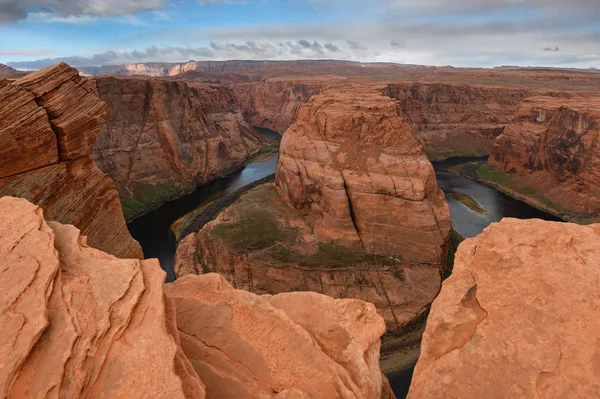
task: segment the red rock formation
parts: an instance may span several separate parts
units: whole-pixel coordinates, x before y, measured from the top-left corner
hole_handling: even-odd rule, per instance
[[[165,277],[156,260],[121,260],[89,247],[76,228],[53,222],[46,224],[40,208],[22,199],[3,197],[0,201],[0,266],[3,272],[0,278],[6,293],[0,301],[0,320],[4,332],[0,340],[0,396],[5,397],[33,398],[46,397],[184,397],[182,380],[176,372],[176,362],[190,362],[183,358],[176,359],[178,347],[174,336],[167,332],[162,287]],[[204,389],[196,374],[194,380],[186,379],[186,390],[202,393]]]
[[[178,247],[175,269],[177,276],[215,271],[224,275],[236,288],[261,293],[272,293],[309,290],[340,298],[357,298],[374,303],[390,330],[399,331],[423,315],[439,291],[442,272],[446,264],[447,241],[450,230],[450,213],[443,194],[438,188],[433,168],[421,151],[421,145],[403,121],[397,102],[370,88],[355,87],[349,90],[335,90],[313,97],[300,109],[298,121],[284,134],[276,180],[277,190],[271,185],[259,187],[249,192],[198,233],[183,240]]]
[[[311,292],[259,297],[246,291],[236,291],[218,275],[195,276],[164,286],[165,275],[156,260],[123,260],[89,247],[86,240],[74,226],[44,221],[42,209],[23,199],[2,196],[0,204],[0,282],[5,289],[0,301],[0,321],[3,331],[0,341],[0,396],[24,398],[55,397],[121,398],[142,397],[213,399],[228,397],[393,399],[388,385],[379,368],[380,337],[384,330],[383,320],[375,313],[373,305],[354,300],[335,300]]]
[[[324,89],[324,84],[308,82],[295,82],[283,80],[279,80],[256,83],[234,84],[231,88],[239,102],[245,119],[252,125],[267,128],[282,134],[291,126],[296,119],[300,106],[308,101],[311,96],[321,93]]]
[[[502,133],[505,126],[510,123],[520,100],[532,94],[532,90],[521,88],[488,87],[468,84],[406,82],[388,85],[386,94],[400,101],[405,119],[423,144],[425,151],[430,159],[439,160],[457,156],[485,156],[489,154],[495,138]]]
[[[74,69],[63,63],[28,75],[14,82],[0,81],[0,101],[2,105],[0,113],[0,195],[11,195],[28,199],[43,207],[48,218],[62,222],[74,224],[88,236],[92,245],[117,256],[143,258],[141,246],[129,235],[122,213],[118,195],[111,180],[98,169],[90,159],[93,141],[105,118],[105,107],[98,95],[93,80],[81,78]]]
[[[300,111],[296,122],[283,137],[276,181],[281,197],[295,209],[313,212],[320,220],[316,227],[317,238],[322,242],[331,242],[350,247],[363,247],[369,251],[390,254],[410,262],[429,263],[441,269],[445,263],[445,247],[451,227],[450,214],[444,195],[438,187],[433,168],[422,152],[422,147],[403,120],[399,104],[375,90],[355,87],[346,90],[334,89],[311,99]]]
[[[108,111],[107,122],[97,137],[94,152],[94,158],[99,167],[113,179],[124,201],[124,209],[127,217],[132,218],[168,200],[192,191],[196,186],[237,169],[260,149],[261,143],[254,135],[242,116],[230,91],[222,86],[169,81],[154,79],[133,79],[101,78],[97,80],[101,97],[107,103]]]
[[[385,330],[384,322],[375,311],[373,305],[355,300],[338,300],[312,293],[295,293],[272,296],[257,296],[246,291],[236,290],[216,273],[203,276],[188,276],[166,286],[166,294],[174,301],[177,311],[177,322],[183,350],[205,384],[208,398],[254,398],[265,397],[288,398],[381,398],[384,381],[378,365],[380,337]],[[205,325],[210,320],[210,326]]]
[[[494,398],[498,397],[547,398],[598,398],[600,394],[598,330],[600,326],[597,315],[600,304],[600,227],[529,220],[504,219],[488,228],[479,236],[460,245],[456,258],[453,275],[445,281],[441,293],[433,303],[422,345],[421,356],[415,370],[409,398]]]
[[[534,97],[523,101],[516,112],[514,120],[496,140],[488,164],[493,167],[512,176],[512,184],[534,193],[525,196],[525,200],[537,206],[569,219],[585,219],[598,220],[600,214],[600,100],[591,98],[575,98],[571,99],[542,97]]]

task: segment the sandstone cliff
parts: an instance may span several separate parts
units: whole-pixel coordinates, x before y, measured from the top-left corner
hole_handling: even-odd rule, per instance
[[[600,100],[592,98],[563,99],[544,97],[533,97],[523,101],[516,112],[514,120],[496,140],[488,163],[493,169],[488,169],[482,176],[498,184],[511,193],[515,193],[534,205],[571,220],[584,221],[598,220],[600,214]]]
[[[171,199],[192,191],[198,185],[236,170],[260,150],[261,143],[245,121],[231,92],[223,86],[169,81],[154,79],[135,79],[101,78],[97,80],[99,93],[107,105],[108,114],[107,121],[98,135],[94,149],[94,159],[100,168],[112,178],[120,192],[126,217],[130,219]]]
[[[530,220],[505,219],[500,223],[491,225],[480,236],[466,241],[459,247],[453,274],[444,284],[440,294],[433,303],[422,345],[421,357],[416,367],[409,395],[411,399],[432,398],[596,398],[600,396],[600,387],[598,330],[600,326],[597,315],[600,302],[600,225],[585,226]]]
[[[231,88],[240,103],[241,110],[247,121],[252,125],[267,128],[282,134],[295,122],[300,106],[308,101],[311,96],[321,93],[324,89],[324,84],[305,82],[295,82],[283,80],[279,80],[256,83],[233,84]]]
[[[445,267],[448,236],[451,227],[449,210],[442,192],[438,189],[433,168],[422,152],[420,144],[403,121],[397,102],[370,88],[356,87],[345,90],[335,90],[313,97],[300,110],[298,120],[283,136],[275,187],[267,185],[253,189],[199,232],[184,239],[177,250],[175,270],[178,276],[216,271],[224,275],[235,287],[259,293],[272,293],[309,290],[340,298],[358,298],[374,303],[391,331],[399,331],[423,315],[439,290],[442,272]]]
[[[487,156],[490,152],[495,138],[502,133],[503,129],[512,119],[519,102],[524,98],[532,95],[533,91],[522,88],[511,88],[489,87],[467,84],[405,82],[392,84],[387,87],[386,94],[400,101],[405,119],[422,142],[426,153],[433,161],[459,156]]]
[[[105,105],[97,94],[95,81],[81,78],[76,70],[63,63],[28,75],[13,82],[0,79],[0,194],[26,198],[43,207],[49,219],[74,224],[88,236],[91,244],[116,256],[143,258],[141,247],[129,234],[123,217],[118,194],[111,180],[99,170],[90,158],[95,137],[106,117]]]
[[[387,381],[378,368],[380,337],[385,328],[373,305],[355,300],[336,300],[313,293],[299,293],[260,297],[244,291],[236,291],[219,275],[191,276],[169,285],[163,285],[165,277],[156,260],[122,260],[92,248],[75,227],[44,220],[42,209],[23,199],[2,196],[0,201],[0,279],[5,291],[0,303],[0,321],[4,329],[0,342],[0,396],[21,398],[62,397],[120,398],[141,397],[212,399],[228,397],[261,398],[304,398],[393,399]]]
[[[311,211],[320,221],[316,228],[316,235],[321,242],[331,242],[349,247],[363,248],[374,252],[390,254],[410,262],[429,263],[442,270],[444,263],[445,248],[451,227],[450,214],[444,195],[438,187],[433,168],[423,153],[421,145],[403,120],[399,103],[370,88],[351,87],[345,90],[334,89],[313,98],[302,108],[296,122],[283,137],[276,180],[276,184],[283,199],[295,209]]]

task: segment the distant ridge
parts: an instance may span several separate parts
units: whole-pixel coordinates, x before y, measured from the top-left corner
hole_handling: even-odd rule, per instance
[[[0,75],[5,75],[18,73],[21,72],[11,67],[4,64],[0,63]]]

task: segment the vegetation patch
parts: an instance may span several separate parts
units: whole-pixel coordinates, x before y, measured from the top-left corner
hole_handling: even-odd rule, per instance
[[[120,196],[124,216],[127,221],[130,221],[157,207],[166,202],[193,190],[193,185],[185,182],[177,183],[160,183],[158,184],[138,183],[134,186],[134,197]]]
[[[455,199],[470,209],[480,214],[482,214],[487,213],[487,209],[482,206],[474,199],[468,195],[463,193],[457,193],[456,192],[452,193],[452,195]]]

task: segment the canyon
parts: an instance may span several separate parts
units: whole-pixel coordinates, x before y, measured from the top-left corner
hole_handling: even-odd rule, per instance
[[[521,102],[512,122],[496,140],[487,167],[478,174],[512,195],[518,196],[536,206],[569,220],[585,222],[589,223],[600,220],[600,168],[599,160],[600,108],[600,98],[583,98],[561,99],[545,97],[532,97]]]
[[[6,290],[0,304],[3,337],[0,341],[0,391],[3,397],[128,397],[211,398],[236,397],[274,398],[394,398],[378,364],[380,337],[385,330],[384,323],[371,304],[356,300],[336,300],[313,292],[263,296],[235,290],[219,275],[189,276],[173,284],[163,285],[165,275],[156,260],[121,259],[92,248],[74,226],[45,221],[43,209],[23,199],[5,196],[0,199],[0,263],[3,269],[0,279]]]
[[[99,93],[107,108],[107,120],[97,136],[93,152],[93,160],[115,183],[120,194],[126,218],[131,220],[167,201],[191,192],[199,185],[235,171],[261,150],[263,143],[254,133],[241,114],[233,93],[227,88],[219,85],[188,83],[146,78],[120,78],[106,77],[96,79]]]
[[[106,108],[98,94],[94,80],[81,78],[76,70],[63,63],[27,75],[14,81],[0,79],[0,99],[2,106],[0,113],[0,196],[8,195],[26,198],[43,207],[49,218],[60,222],[74,224],[88,236],[91,244],[102,250],[117,256],[133,258],[143,258],[142,249],[128,232],[122,212],[118,193],[111,179],[99,170],[91,158],[94,139],[106,118]]]
[[[185,238],[178,247],[174,270],[178,276],[215,272],[221,273],[236,287],[258,293],[275,293],[291,291],[315,291],[342,298],[359,298],[374,303],[391,331],[400,331],[423,316],[438,291],[445,268],[451,223],[449,210],[443,195],[437,186],[434,172],[419,143],[403,120],[400,105],[376,88],[355,86],[333,89],[312,97],[300,108],[297,120],[283,136],[275,185],[268,184],[251,190],[198,233]]]
[[[459,247],[452,276],[445,281],[440,294],[433,303],[423,339],[421,356],[415,370],[409,398],[489,398],[493,397],[552,398],[594,398],[600,395],[598,328],[597,310],[599,305],[600,275],[600,225],[581,226],[570,223],[545,222],[540,220],[517,220],[508,218],[487,228],[480,236],[465,241]]]
[[[132,397],[395,398],[380,365],[381,337],[419,340],[426,330],[409,397],[599,397],[595,311],[599,277],[598,226],[505,219],[460,245],[454,262],[453,226],[449,206],[430,160],[461,156],[491,156],[471,171],[475,179],[565,219],[587,224],[598,221],[598,144],[599,74],[546,70],[476,70],[327,61],[285,62],[227,61],[223,62],[141,65],[103,69],[118,76],[83,77],[65,63],[26,75],[0,77],[0,279],[7,291],[0,308],[5,335],[0,341],[0,393],[13,397]],[[251,127],[266,127],[283,135],[275,181],[248,190],[201,229],[180,241],[174,262],[177,281],[167,284],[158,260],[144,260],[141,248],[126,228],[129,221],[239,169],[274,148]]]

